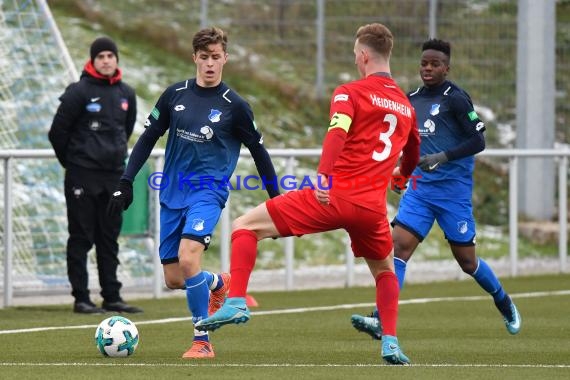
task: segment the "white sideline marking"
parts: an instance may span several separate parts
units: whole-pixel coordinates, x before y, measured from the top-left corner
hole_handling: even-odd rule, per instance
[[[374,307],[375,303],[358,303],[356,304],[347,304],[327,306],[287,309],[263,311],[251,312],[253,316],[300,313],[346,309],[350,309],[364,307]],[[400,300],[398,305],[417,304],[440,302],[471,301],[489,300],[489,294],[482,296],[446,297],[425,298],[421,298],[405,300]],[[6,330],[0,330],[0,335],[58,330],[97,328],[96,324],[92,325],[58,326],[50,327],[41,327],[24,329]],[[560,290],[558,291],[549,291],[509,294],[513,298],[532,298],[548,296],[563,296],[570,295],[570,290]],[[137,321],[136,325],[161,324],[185,321],[191,320],[191,317],[180,317],[176,318],[169,318],[157,320]]]
[[[8,362],[4,363],[0,363],[0,366],[9,367],[27,366],[36,367],[74,367],[79,366],[83,367],[87,366],[94,367],[219,367],[251,367],[298,368],[337,367],[357,368],[374,367],[400,367],[386,364],[361,364],[357,363],[353,364],[297,364],[277,363],[255,364],[239,363],[213,364],[203,363],[205,364],[189,363],[180,364],[174,363],[82,363],[78,362],[72,363],[41,363]],[[434,368],[448,367],[457,368],[570,368],[570,364],[470,364],[435,364],[425,363],[415,364],[408,366],[403,366],[403,368],[415,367]]]

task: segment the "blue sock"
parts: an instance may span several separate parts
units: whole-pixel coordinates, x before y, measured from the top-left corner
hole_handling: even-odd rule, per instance
[[[395,257],[394,260],[395,269],[395,273],[397,277],[400,290],[403,288],[405,276],[406,269],[407,265],[406,261],[403,260]]]
[[[220,288],[224,285],[223,281],[221,276],[212,272],[207,271],[203,271],[204,274],[208,285],[208,288],[212,291],[218,290]]]
[[[192,315],[193,324],[197,322],[208,317],[209,288],[207,282],[204,272],[201,272],[194,276],[185,280],[186,288],[186,295],[188,307]],[[208,334],[194,329],[194,340],[209,341]]]
[[[504,299],[506,295],[501,284],[496,276],[492,270],[485,261],[479,258],[477,268],[472,276],[482,288],[490,294],[493,298],[496,303]]]
[[[207,271],[202,271],[206,280],[208,287],[211,291],[212,284],[216,278],[217,277],[214,273]]]

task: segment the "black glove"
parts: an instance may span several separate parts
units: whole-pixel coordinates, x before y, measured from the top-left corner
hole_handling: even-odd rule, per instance
[[[418,164],[418,168],[419,167],[424,171],[428,172],[432,172],[436,170],[439,166],[449,161],[444,151],[438,153],[425,155],[420,157]]]
[[[399,195],[401,195],[403,191],[407,189],[407,186],[402,187],[398,186],[400,185],[394,184],[392,190]]]
[[[401,176],[397,176],[399,177],[393,177],[391,182],[390,185],[391,190],[393,191],[399,195],[401,195],[403,191],[407,189],[407,181],[401,181],[405,178]]]
[[[121,179],[118,186],[117,190],[113,193],[107,207],[107,215],[115,215],[120,214],[124,210],[128,209],[133,200],[133,187],[131,182],[125,179]]]

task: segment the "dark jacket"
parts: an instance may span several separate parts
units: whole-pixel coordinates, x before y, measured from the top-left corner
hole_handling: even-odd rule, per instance
[[[48,136],[59,161],[64,168],[75,167],[94,170],[123,172],[128,149],[127,142],[133,131],[137,109],[135,91],[121,80],[121,73],[119,69],[111,79],[101,77],[88,61],[79,81],[68,86],[60,98],[61,102],[54,117]]]

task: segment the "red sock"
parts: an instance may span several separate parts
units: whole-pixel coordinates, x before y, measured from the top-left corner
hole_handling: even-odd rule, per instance
[[[256,260],[258,239],[256,234],[249,230],[241,229],[232,233],[231,240],[232,240],[230,265],[231,283],[228,297],[244,297],[246,296],[249,279],[255,265]]]
[[[387,335],[396,336],[397,327],[398,311],[399,290],[398,281],[396,275],[392,272],[387,271],[379,274],[376,279],[376,301],[379,314],[381,317],[383,335]]]

